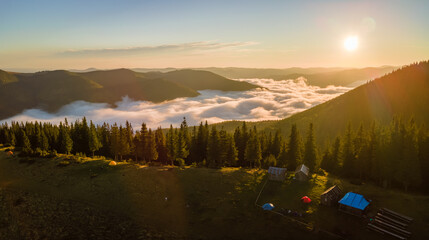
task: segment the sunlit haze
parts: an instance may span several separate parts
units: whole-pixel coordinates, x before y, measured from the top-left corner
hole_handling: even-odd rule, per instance
[[[344,42],[344,46],[347,51],[353,51],[357,49],[358,45],[358,37],[356,36],[350,36],[346,38]]]
[[[333,0],[325,1],[141,1],[46,1],[28,1],[3,1],[0,10],[0,68],[9,70],[84,69],[91,67],[100,68],[131,68],[142,67],[151,68],[174,67],[271,67],[275,68],[292,67],[356,67],[406,64],[429,56],[429,21],[427,21],[428,1],[352,1]],[[344,41],[351,33],[359,37],[357,45],[344,46]],[[355,49],[351,55],[346,49]]]

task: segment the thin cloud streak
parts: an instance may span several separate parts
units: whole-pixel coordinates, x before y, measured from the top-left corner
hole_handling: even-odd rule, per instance
[[[57,53],[57,55],[62,56],[68,57],[77,56],[86,56],[90,55],[94,56],[109,55],[118,55],[141,54],[153,54],[169,52],[182,52],[205,51],[214,51],[226,49],[231,49],[244,50],[241,48],[258,44],[257,42],[232,42],[226,43],[210,41],[201,41],[199,42],[194,42],[178,44],[170,44],[150,46],[145,46],[122,48],[114,48],[92,49],[85,49],[69,50]]]

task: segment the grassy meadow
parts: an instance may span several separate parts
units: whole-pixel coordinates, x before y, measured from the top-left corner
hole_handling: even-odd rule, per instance
[[[348,181],[331,176],[314,175],[309,182],[298,182],[293,179],[293,173],[289,172],[286,182],[268,182],[261,195],[258,204],[269,202],[274,204],[277,210],[282,208],[300,212],[304,216],[292,218],[309,224],[309,229],[287,218],[262,210],[255,205],[256,198],[266,180],[266,170],[235,168],[214,169],[189,167],[181,168],[168,166],[162,167],[152,167],[121,162],[114,166],[109,166],[110,161],[102,158],[91,158],[61,155],[52,159],[23,158],[8,156],[3,149],[0,155],[0,187],[6,189],[16,189],[51,196],[60,201],[75,201],[116,214],[129,216],[139,226],[167,232],[173,232],[184,238],[199,239],[217,239],[222,238],[235,239],[252,238],[265,239],[286,236],[290,239],[306,237],[306,239],[319,239],[326,237],[309,230],[321,229],[341,235],[349,239],[379,239],[380,235],[364,230],[366,221],[340,212],[334,207],[324,207],[319,204],[321,193],[334,184],[340,185],[344,192],[353,191],[362,194],[372,201],[369,215],[374,214],[379,207],[387,207],[416,219],[409,228],[418,239],[428,238],[429,234],[426,230],[429,225],[429,197],[393,190],[379,188],[370,184],[354,185]],[[305,195],[311,198],[312,202],[306,206],[299,199]]]

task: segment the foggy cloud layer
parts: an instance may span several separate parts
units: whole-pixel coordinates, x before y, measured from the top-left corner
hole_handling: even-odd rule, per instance
[[[29,109],[18,115],[0,122],[21,121],[49,121],[57,124],[65,118],[70,122],[85,116],[97,124],[102,124],[103,122],[124,124],[126,120],[130,121],[136,130],[144,121],[150,128],[167,127],[171,124],[177,127],[185,116],[190,126],[206,120],[210,123],[214,123],[229,120],[244,120],[248,121],[271,120],[278,120],[320,104],[350,90],[348,87],[330,86],[323,88],[315,86],[308,86],[304,77],[294,80],[275,81],[271,79],[242,79],[238,81],[244,81],[261,86],[263,88],[242,92],[226,92],[209,90],[199,91],[202,95],[191,98],[181,98],[157,104],[144,101],[134,101],[126,97],[114,107],[101,103],[90,103],[83,101],[77,101],[62,107],[57,113],[50,113],[37,109]]]

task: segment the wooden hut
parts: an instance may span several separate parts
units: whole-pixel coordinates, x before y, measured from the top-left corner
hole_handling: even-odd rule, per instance
[[[365,213],[370,202],[367,200],[361,195],[356,193],[350,192],[349,192],[338,202],[339,204],[339,210],[356,216],[361,216]]]
[[[287,169],[286,168],[270,167],[269,166],[268,173],[268,179],[274,181],[284,181],[286,177],[286,173]]]
[[[334,185],[321,194],[321,201],[320,203],[327,206],[332,206],[338,203],[338,201],[341,197],[342,196],[342,192],[340,188],[336,185]]]
[[[303,164],[301,164],[296,168],[295,175],[295,179],[297,179],[299,181],[307,181],[310,177],[310,175],[309,168]]]

